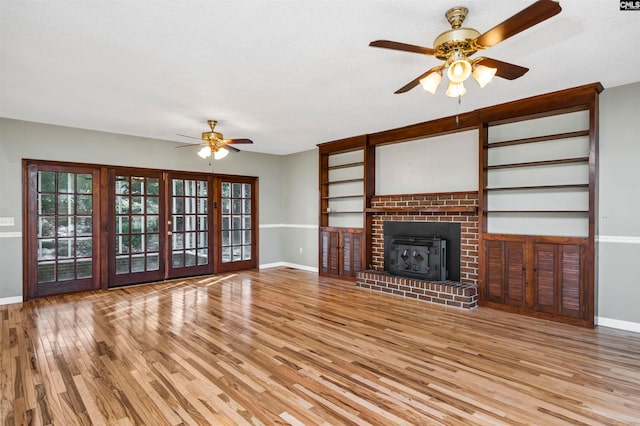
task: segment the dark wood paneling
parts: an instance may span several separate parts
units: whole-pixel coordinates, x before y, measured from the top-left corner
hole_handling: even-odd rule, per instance
[[[486,266],[485,264],[487,278],[486,279],[487,295],[486,299],[496,303],[504,303],[504,286],[505,282],[504,277],[505,263],[504,242],[500,241],[486,241],[485,252]]]
[[[319,233],[319,252],[320,256],[319,263],[319,271],[321,275],[330,275],[338,277],[355,277],[358,272],[364,269],[365,256],[364,251],[364,236],[362,228],[320,227]]]
[[[582,271],[584,247],[573,245],[560,246],[561,282],[561,287],[560,314],[578,318],[581,312],[581,297],[582,283],[584,279]]]
[[[519,242],[505,242],[506,254],[506,298],[505,303],[515,306],[524,306],[525,292],[525,274],[526,270],[525,253],[525,243]]]
[[[339,263],[340,265],[340,236],[338,232],[333,232],[329,231],[329,248],[328,269],[328,273],[334,275],[340,275]]]
[[[472,130],[479,125],[478,117],[476,112],[467,112],[455,116],[451,116],[399,128],[384,131],[368,135],[370,145],[375,146],[409,141],[422,138],[444,135],[468,130]]]
[[[536,305],[535,309],[543,312],[552,313],[556,313],[556,296],[557,270],[556,266],[557,252],[557,246],[549,244],[536,244],[534,248],[535,262],[534,270],[535,274],[536,301]]]

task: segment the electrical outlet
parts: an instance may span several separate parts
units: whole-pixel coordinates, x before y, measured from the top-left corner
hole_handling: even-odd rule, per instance
[[[301,247],[299,247],[299,253],[302,254],[303,252],[303,248]]]
[[[0,217],[0,226],[15,226],[15,222],[14,217]]]

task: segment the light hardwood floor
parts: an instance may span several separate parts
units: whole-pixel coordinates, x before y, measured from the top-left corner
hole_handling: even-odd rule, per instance
[[[173,425],[182,424],[375,424],[379,425],[424,424],[640,424],[640,335],[604,328],[589,330],[482,308],[471,312],[356,289],[354,283],[320,277],[315,274],[283,268],[196,278],[107,291],[54,297],[0,307],[1,333],[0,355],[2,424],[119,424]]]

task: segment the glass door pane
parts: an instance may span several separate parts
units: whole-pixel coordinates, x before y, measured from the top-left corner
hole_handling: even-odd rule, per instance
[[[213,272],[211,259],[210,240],[211,217],[210,213],[211,195],[209,177],[205,175],[199,176],[191,175],[171,174],[169,179],[170,201],[169,209],[171,213],[169,221],[171,231],[169,242],[170,249],[169,272],[170,278],[209,273]]]
[[[221,243],[220,254],[220,261],[221,271],[226,271],[251,268],[256,266],[257,262],[255,258],[256,248],[256,238],[255,189],[255,178],[225,178],[220,181],[220,239]]]
[[[111,175],[112,189],[112,227],[110,258],[110,286],[115,286],[164,279],[163,240],[164,232],[162,184],[162,177],[160,173],[139,174],[131,175],[112,171]]]
[[[29,229],[28,241],[35,243],[35,250],[31,250],[30,265],[34,265],[30,272],[28,298],[99,288],[98,265],[95,247],[98,240],[99,208],[99,172],[95,169],[33,165],[30,168],[30,179],[34,181],[30,185],[30,212],[35,213],[30,215],[29,219],[33,225]]]

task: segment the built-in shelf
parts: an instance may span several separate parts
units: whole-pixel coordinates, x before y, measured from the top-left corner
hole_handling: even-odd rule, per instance
[[[523,190],[544,190],[567,189],[585,189],[589,187],[589,184],[585,183],[586,184],[570,184],[548,185],[526,186],[500,187],[496,187],[492,188],[490,187],[486,188],[487,191],[500,191]]]
[[[333,196],[321,197],[321,199],[331,200],[340,199],[353,199],[362,198],[363,196],[363,194],[355,194],[353,195],[349,195]]]
[[[553,160],[549,160],[528,162],[518,163],[514,163],[495,165],[491,165],[486,167],[487,170],[504,169],[508,168],[529,167],[537,166],[554,165],[562,164],[579,163],[585,163],[589,161],[589,157],[577,157],[575,158],[570,158]]]
[[[368,213],[439,213],[477,213],[477,206],[439,206],[437,207],[419,207],[415,208],[411,207],[382,207],[366,208],[364,212]]]
[[[355,178],[353,179],[348,179],[329,181],[325,181],[321,183],[324,184],[330,184],[328,185],[335,184],[339,184],[355,182],[364,182],[364,178]]]
[[[347,168],[355,167],[360,166],[364,166],[364,162],[354,162],[352,163],[348,163],[330,166],[327,167],[327,170],[331,170]]]
[[[589,136],[589,130],[584,130],[582,131],[576,131],[543,136],[528,138],[498,142],[491,143],[487,144],[487,148],[495,148],[500,147],[517,145],[540,142],[573,138],[580,137]]]

